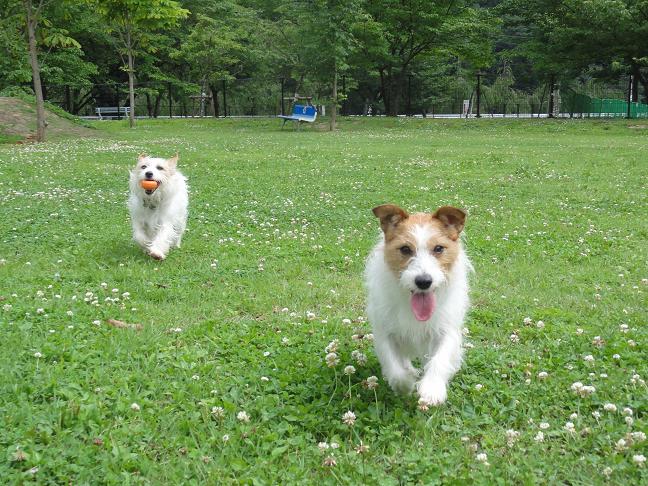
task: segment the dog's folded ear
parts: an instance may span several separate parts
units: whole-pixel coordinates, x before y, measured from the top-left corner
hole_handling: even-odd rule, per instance
[[[177,164],[179,158],[179,154],[177,152],[172,158],[168,159],[169,166],[172,168],[175,168]]]
[[[408,218],[409,216],[404,210],[397,206],[392,204],[385,204],[376,207],[372,210],[375,216],[379,218],[381,222],[381,227],[384,233],[386,234],[395,227],[402,221]]]
[[[145,153],[142,153],[138,155],[138,161],[142,161],[144,159],[148,157],[149,156]]]
[[[439,220],[444,224],[452,239],[456,240],[463,229],[465,224],[466,213],[460,209],[450,206],[441,206],[432,216]]]

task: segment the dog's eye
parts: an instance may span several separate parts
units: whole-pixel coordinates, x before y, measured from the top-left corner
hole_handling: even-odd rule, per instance
[[[162,171],[165,169],[161,166],[157,166],[157,169],[161,171]]]
[[[437,254],[442,254],[445,249],[445,247],[441,245],[436,245],[433,250],[434,253]]]
[[[142,165],[141,168],[141,169],[145,169],[148,167],[146,165]]]
[[[412,248],[406,245],[403,246],[399,248],[399,249],[402,255],[406,256],[410,256],[414,253],[413,252]]]

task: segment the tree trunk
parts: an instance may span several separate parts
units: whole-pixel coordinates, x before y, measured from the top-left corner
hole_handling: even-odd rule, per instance
[[[148,117],[151,118],[153,117],[153,106],[151,100],[150,94],[148,92],[146,93],[145,93],[147,108]]]
[[[220,114],[219,112],[220,110],[218,95],[218,89],[214,88],[211,84],[209,87],[211,98],[211,102],[213,114],[214,117],[218,118]]]
[[[26,12],[27,29],[28,37],[29,54],[33,80],[34,90],[36,101],[37,123],[36,140],[40,142],[45,141],[45,131],[47,124],[45,117],[44,101],[40,73],[40,69],[37,55],[36,34],[38,19],[34,17],[33,6],[31,0],[23,0],[23,4]]]
[[[155,98],[154,112],[153,113],[154,118],[158,118],[160,113],[160,107],[162,95],[159,91],[157,95]]]
[[[641,69],[639,65],[635,63],[632,63],[631,66],[633,78],[632,97],[633,101],[637,102],[641,102],[639,95],[639,85],[641,85],[643,89],[644,95],[644,102],[648,102],[648,77],[642,76]]]
[[[135,105],[134,82],[134,63],[132,43],[131,35],[130,30],[127,30],[126,35],[127,44],[128,68],[129,94],[129,104],[130,108],[129,119],[129,127],[132,128],[135,126]]]
[[[336,129],[337,103],[338,103],[337,94],[337,78],[338,80],[337,66],[335,66],[333,75],[332,98],[331,114],[330,125],[330,131],[335,131]]]

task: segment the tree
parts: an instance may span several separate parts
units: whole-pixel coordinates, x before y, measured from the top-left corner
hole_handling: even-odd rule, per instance
[[[634,87],[633,99],[637,99],[637,88],[640,83],[648,100],[648,4],[648,0],[590,0],[586,2],[579,0],[506,0],[499,8],[502,13],[507,15],[506,24],[525,31],[525,35],[516,50],[528,57],[539,72],[571,78],[587,71],[599,77],[618,76],[624,72],[632,74],[637,82]]]
[[[314,0],[295,3],[294,7],[297,17],[298,32],[303,58],[312,76],[330,86],[330,131],[336,130],[336,120],[339,103],[338,85],[340,77],[349,70],[349,59],[356,47],[356,42],[352,33],[360,8],[360,0]]]
[[[396,116],[399,112],[403,92],[414,63],[423,57],[436,57],[441,63],[457,58],[469,61],[477,67],[484,65],[490,60],[492,53],[492,41],[498,21],[492,17],[487,9],[473,7],[474,2],[466,0],[444,0],[431,2],[427,0],[365,0],[365,10],[367,14],[362,21],[357,22],[354,34],[361,44],[358,58],[354,59],[355,64],[377,71],[379,77],[381,94],[387,115]]]
[[[176,25],[178,21],[186,17],[190,12],[182,7],[177,1],[171,0],[92,0],[96,5],[109,30],[116,38],[124,67],[128,74],[129,90],[129,103],[130,109],[129,122],[131,129],[135,123],[135,55],[139,49],[151,49],[152,34],[156,31]]]
[[[40,142],[45,141],[45,131],[47,124],[45,117],[44,101],[41,80],[36,37],[41,14],[46,2],[45,0],[38,0],[37,4],[30,0],[22,0],[25,16],[29,56],[32,74],[33,85],[36,102],[37,123],[36,140]]]
[[[261,55],[257,35],[260,28],[256,12],[230,0],[226,0],[216,3],[206,2],[202,5],[195,5],[192,17],[193,25],[176,55],[186,63],[190,72],[200,80],[203,89],[209,90],[214,116],[219,116],[218,92],[221,88],[219,84],[249,73],[256,63],[256,58]]]

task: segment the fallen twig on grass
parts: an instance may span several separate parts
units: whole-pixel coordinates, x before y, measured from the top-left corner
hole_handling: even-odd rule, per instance
[[[117,320],[113,319],[107,319],[107,324],[117,328],[133,329],[138,330],[140,330],[144,327],[140,324],[132,324]]]

